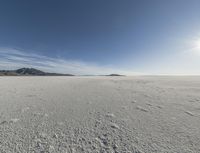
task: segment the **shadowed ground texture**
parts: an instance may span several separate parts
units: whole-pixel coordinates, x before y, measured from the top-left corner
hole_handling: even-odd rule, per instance
[[[196,153],[200,152],[200,77],[0,77],[0,152],[5,153],[47,152],[52,153],[56,152],[67,153],[77,153],[81,152],[88,153],[126,153],[130,152],[137,153]]]

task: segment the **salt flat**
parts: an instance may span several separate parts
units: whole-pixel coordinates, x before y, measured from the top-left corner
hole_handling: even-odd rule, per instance
[[[129,152],[138,153],[200,153],[200,77],[168,77],[138,76],[136,77],[0,77],[0,152],[4,153],[15,152],[23,153],[30,152],[53,152],[70,153],[89,152],[93,153],[106,152],[125,153]]]

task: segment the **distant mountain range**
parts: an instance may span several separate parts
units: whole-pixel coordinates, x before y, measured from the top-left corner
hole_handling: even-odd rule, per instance
[[[43,71],[33,68],[19,68],[21,69],[13,70],[0,70],[0,76],[74,76],[73,74],[69,74],[53,73],[43,72]],[[115,74],[112,74],[108,75],[99,75],[102,76],[124,76],[126,75]],[[85,76],[93,76],[93,75],[82,75]],[[97,75],[94,75],[94,77],[95,76]]]
[[[0,76],[75,76],[71,74],[67,74],[53,73],[43,72],[43,71],[32,68],[20,68],[22,69],[12,70],[0,70]]]

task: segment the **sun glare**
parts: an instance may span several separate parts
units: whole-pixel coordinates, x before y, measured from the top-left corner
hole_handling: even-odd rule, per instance
[[[200,40],[199,38],[196,42],[196,48],[199,49],[200,49]]]
[[[197,39],[193,41],[192,46],[193,46],[192,49],[193,47],[192,51],[197,54],[200,54],[200,39]]]
[[[199,39],[197,40],[196,40],[194,45],[196,45],[193,47],[196,47],[194,48],[200,51],[200,39]]]

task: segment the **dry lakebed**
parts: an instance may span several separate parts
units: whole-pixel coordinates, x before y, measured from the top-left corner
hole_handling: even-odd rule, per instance
[[[200,153],[200,77],[172,76],[146,76],[124,77],[108,77],[104,76],[78,77],[52,77],[43,76],[33,77],[24,77],[0,77],[0,153]]]

